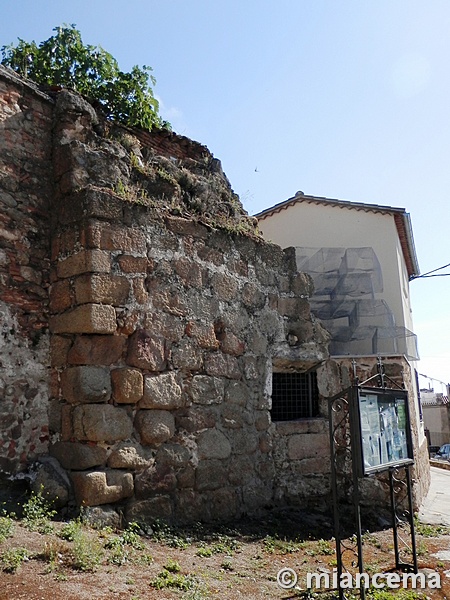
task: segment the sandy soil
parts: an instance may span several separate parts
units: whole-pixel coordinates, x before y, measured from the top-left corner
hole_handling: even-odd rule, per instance
[[[305,588],[306,572],[331,572],[337,563],[329,518],[321,515],[318,519],[293,514],[267,518],[261,522],[243,522],[231,527],[202,528],[186,531],[164,529],[153,535],[142,535],[137,542],[134,536],[128,544],[121,533],[83,527],[83,540],[76,553],[75,542],[60,539],[62,523],[52,521],[53,533],[44,534],[27,529],[22,522],[15,522],[12,535],[0,542],[1,565],[5,570],[11,562],[11,549],[26,548],[28,558],[22,562],[15,572],[0,571],[0,600],[148,600],[183,599],[200,600],[209,598],[259,600],[265,598],[283,599],[299,597],[300,591],[282,589],[277,582],[277,574],[281,568],[292,568],[299,576],[298,586]],[[435,600],[450,597],[450,578],[444,573],[450,569],[450,551],[444,559],[434,556],[435,552],[450,550],[450,536],[426,527],[418,532],[417,541],[420,568],[436,570],[440,575],[443,588],[423,590],[428,598]],[[392,529],[373,530],[364,535],[364,553],[365,571],[371,574],[395,569]],[[346,564],[356,560],[350,553],[345,553]],[[90,561],[99,553],[98,564],[91,566]],[[427,537],[431,533],[438,533],[438,537]],[[355,547],[350,537],[347,545]],[[412,560],[406,551],[406,560]]]

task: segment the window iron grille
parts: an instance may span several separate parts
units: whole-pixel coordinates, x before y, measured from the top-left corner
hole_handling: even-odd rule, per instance
[[[271,415],[272,421],[288,421],[315,417],[319,416],[317,377],[315,372],[303,373],[278,373],[274,372],[272,376],[272,404]]]

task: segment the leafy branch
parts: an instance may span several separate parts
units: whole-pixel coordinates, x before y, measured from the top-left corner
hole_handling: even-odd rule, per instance
[[[170,128],[170,124],[159,117],[159,104],[153,93],[152,87],[156,82],[148,66],[134,66],[129,73],[120,70],[117,60],[101,46],[84,45],[80,33],[73,24],[54,27],[55,35],[37,45],[35,41],[29,42],[19,38],[17,45],[10,44],[2,47],[2,64],[41,85],[51,87],[63,87],[73,89],[91,101],[99,104],[107,118],[131,126],[138,126],[149,130],[153,127]]]

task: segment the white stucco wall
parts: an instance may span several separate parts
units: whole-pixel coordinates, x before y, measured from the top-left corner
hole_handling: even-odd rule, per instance
[[[351,248],[372,247],[381,265],[384,291],[376,296],[387,302],[395,317],[396,325],[406,327],[412,331],[412,320],[410,307],[407,271],[393,215],[385,214],[351,208],[302,202],[292,205],[286,209],[260,220],[259,227],[265,238],[283,247],[338,247]]]
[[[383,292],[376,294],[376,298],[385,300],[394,315],[396,325],[414,332],[410,302],[408,273],[393,215],[342,206],[310,203],[303,201],[292,205],[259,221],[259,227],[265,239],[273,242],[284,248],[291,247],[330,248],[334,247],[351,248],[372,247],[381,266],[383,281]],[[420,421],[417,394],[415,390],[415,418],[418,425],[419,443],[423,443],[424,437],[423,425]],[[415,378],[411,376],[412,385],[415,389]],[[417,366],[414,360],[411,364],[412,370]]]

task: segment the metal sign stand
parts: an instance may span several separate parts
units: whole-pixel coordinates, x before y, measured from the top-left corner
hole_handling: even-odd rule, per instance
[[[354,385],[329,401],[329,419],[331,466],[331,480],[336,547],[338,592],[340,600],[346,600],[345,589],[340,584],[342,574],[351,573],[357,568],[360,574],[364,574],[363,547],[359,483],[358,454],[353,446],[357,437],[355,433],[359,424],[354,409],[359,387],[378,377],[378,388],[386,389],[403,388],[385,375],[383,364],[378,358],[378,374],[360,383],[356,375],[356,364],[354,360]],[[396,569],[417,572],[418,568],[414,525],[412,491],[410,465],[389,467],[389,485]],[[344,530],[345,525],[341,516],[344,510],[347,517],[349,514],[349,505],[345,501],[345,493],[351,486],[352,492],[353,520],[352,524],[353,536],[349,539]],[[405,522],[405,517],[409,526],[410,545],[400,535],[400,525]],[[401,557],[404,551],[412,555],[413,565],[408,563]],[[365,600],[365,588],[360,586],[360,599]],[[388,388],[387,379],[392,386]]]

